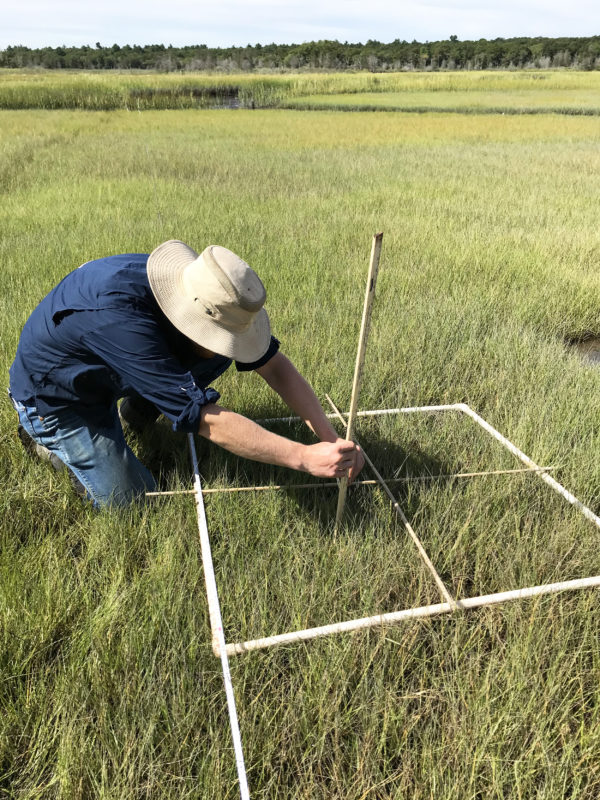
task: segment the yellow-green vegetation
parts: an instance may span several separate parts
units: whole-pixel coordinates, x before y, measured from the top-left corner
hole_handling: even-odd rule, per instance
[[[508,92],[465,90],[442,92],[438,91],[366,92],[314,95],[303,96],[286,105],[298,108],[353,110],[427,111],[507,113],[532,113],[549,112],[579,114],[600,114],[600,82],[595,90],[523,90]]]
[[[594,113],[599,111],[600,73],[567,71],[488,71],[433,73],[420,72],[375,74],[365,73],[234,74],[121,72],[117,71],[21,71],[0,69],[0,108],[9,109],[32,108],[55,109],[126,110],[206,108],[233,104],[249,108],[306,105],[392,108],[398,110],[537,110],[542,109]]]
[[[361,408],[466,401],[541,464],[556,465],[556,477],[597,511],[600,503],[600,374],[570,353],[564,341],[600,333],[599,120],[595,117],[249,111],[72,112],[3,111],[0,117],[0,309],[0,350],[5,378],[22,325],[35,304],[66,273],[88,259],[119,252],[145,252],[175,236],[198,248],[218,242],[241,254],[263,276],[274,333],[320,395],[348,407],[371,235],[385,233]],[[16,418],[6,396],[0,402],[0,793],[11,799],[234,798],[238,795],[219,662],[212,656],[193,501],[185,496],[122,514],[94,513],[73,498],[66,478],[27,458],[16,439]],[[600,790],[600,611],[597,592],[582,592],[240,656],[231,663],[253,797],[313,800],[597,797]],[[336,493],[329,491],[211,497],[207,509],[227,639],[245,638],[437,601],[437,591],[379,489],[352,489],[343,530],[333,535]],[[472,595],[600,572],[599,532],[532,475],[404,484],[397,495],[444,580],[454,591]],[[519,466],[467,419],[410,416],[359,422],[356,434],[383,474],[414,476]],[[156,433],[133,443],[166,487],[190,487],[186,442],[161,422]],[[302,481],[304,476],[238,460],[206,445],[200,468],[208,485]],[[256,419],[286,412],[257,376],[231,373],[218,382],[224,404]],[[547,80],[580,80],[560,72]],[[311,439],[297,427],[280,431]],[[506,73],[495,80],[526,80]]]

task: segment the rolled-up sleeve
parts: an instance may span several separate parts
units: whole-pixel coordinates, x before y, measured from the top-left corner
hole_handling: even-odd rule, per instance
[[[197,432],[203,406],[218,401],[220,394],[212,388],[199,386],[191,372],[186,370],[169,350],[158,326],[151,317],[124,315],[122,327],[114,322],[86,335],[82,342],[100,358],[112,372],[111,380],[117,390],[124,394],[133,390],[155,404],[159,411],[172,421],[174,431]]]
[[[202,408],[206,405],[212,403],[216,403],[220,397],[219,393],[211,387],[203,389],[197,386],[193,378],[190,382],[181,387],[189,398],[181,413],[173,422],[173,429],[177,431],[192,432],[197,432],[200,425]]]
[[[236,361],[236,369],[241,372],[254,370],[263,366],[276,354],[280,347],[280,343],[278,339],[272,336],[267,350],[261,358],[256,361],[251,363],[247,363]]]

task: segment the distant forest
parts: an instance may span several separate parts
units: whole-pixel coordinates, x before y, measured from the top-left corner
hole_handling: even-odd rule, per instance
[[[396,39],[388,44],[369,39],[365,44],[322,40],[308,43],[284,45],[273,44],[223,48],[210,48],[203,44],[178,47],[161,45],[103,46],[98,42],[95,46],[30,48],[23,46],[9,46],[0,52],[0,67],[12,68],[83,69],[129,69],[162,71],[198,71],[249,72],[263,70],[335,70],[397,71],[410,70],[462,70],[569,67],[587,70],[600,69],[600,36],[570,38],[518,38],[469,41],[460,41],[456,35],[446,40],[426,43]]]

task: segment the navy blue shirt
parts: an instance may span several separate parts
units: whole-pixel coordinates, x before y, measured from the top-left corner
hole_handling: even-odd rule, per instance
[[[194,351],[193,342],[177,330],[161,311],[150,287],[146,270],[147,254],[125,254],[90,261],[66,276],[40,303],[27,321],[21,335],[15,359],[10,369],[10,387],[12,396],[23,404],[35,406],[41,416],[73,404],[88,408],[91,415],[95,408],[110,406],[119,398],[136,392],[154,403],[163,414],[173,421],[173,429],[189,432],[198,431],[202,406],[217,401],[220,394],[208,386],[231,365],[232,359],[219,355],[203,360]],[[279,342],[274,337],[262,358],[252,364],[236,363],[237,370],[243,371],[255,369],[266,363],[278,350]]]

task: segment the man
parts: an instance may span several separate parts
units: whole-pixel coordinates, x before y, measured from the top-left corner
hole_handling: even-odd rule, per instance
[[[182,241],[172,240],[159,245],[151,254],[126,254],[90,261],[69,274],[45,297],[26,322],[10,372],[10,393],[26,440],[34,450],[68,467],[84,494],[98,507],[126,505],[155,488],[154,478],[126,445],[116,400],[126,397],[120,412],[133,426],[163,414],[172,421],[174,430],[195,432],[239,456],[292,468],[322,477],[356,477],[364,462],[359,447],[338,437],[325,415],[311,387],[279,349],[279,341],[272,336],[264,304],[267,294],[258,276],[243,260],[224,247],[210,245],[199,255]],[[234,359],[239,371],[255,370],[312,429],[321,442],[307,446],[269,432],[248,419],[218,405],[219,394],[208,385],[229,367]]]

